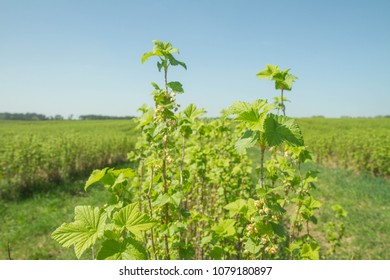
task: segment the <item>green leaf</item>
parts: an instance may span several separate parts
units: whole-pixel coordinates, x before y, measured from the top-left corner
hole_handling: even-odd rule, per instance
[[[206,111],[202,109],[198,109],[195,104],[190,104],[185,108],[183,112],[186,117],[192,121],[193,121],[199,117],[206,113]]]
[[[253,254],[257,254],[261,249],[263,247],[259,244],[258,246],[251,238],[249,239],[248,240],[245,245],[245,248],[249,253]]]
[[[286,234],[285,227],[283,225],[276,223],[270,222],[271,226],[272,226],[273,230],[278,236],[282,237],[286,236]]]
[[[155,128],[152,135],[154,139],[157,135],[164,135],[164,133],[165,129],[166,131],[167,125],[165,122],[161,122],[163,123],[158,124]]]
[[[177,192],[172,195],[171,195],[170,199],[170,203],[171,203],[177,207],[179,207],[180,203],[181,203],[182,199],[184,199],[185,196],[184,195],[182,192],[179,191]]]
[[[137,128],[140,128],[145,126],[153,122],[154,110],[153,108],[149,108],[148,110],[141,115],[138,119],[138,124]]]
[[[165,193],[166,194],[160,194],[152,204],[153,206],[159,208],[165,205],[170,202],[170,198],[171,199],[169,195]]]
[[[244,153],[246,150],[247,149],[255,146],[259,138],[259,134],[258,132],[254,132],[250,130],[249,130],[244,133],[244,134],[240,139],[236,141],[235,145],[236,151],[240,154]]]
[[[220,247],[218,246],[216,246],[211,250],[210,255],[211,256],[213,260],[221,260],[224,254],[224,250]]]
[[[156,83],[152,82],[151,83],[155,90],[162,90],[160,88]]]
[[[238,101],[232,104],[227,110],[228,114],[231,115],[237,115],[241,113],[249,110],[252,108],[249,102]]]
[[[298,125],[295,120],[284,116],[280,116],[269,113],[267,117],[264,122],[264,136],[266,141],[269,146],[277,146],[283,143],[299,146],[303,146],[304,145],[302,133]]]
[[[106,182],[107,181],[106,179],[111,175],[107,175],[107,173],[108,167],[105,168],[101,170],[94,170],[90,176],[89,177],[84,187],[85,191],[92,185],[96,183],[104,181]]]
[[[295,80],[299,78],[295,76],[287,73],[292,69],[287,69],[281,72],[280,71],[278,66],[267,64],[265,69],[257,73],[257,77],[261,79],[271,79],[275,81],[275,89],[281,89],[290,91],[292,89],[292,85]]]
[[[140,212],[139,211],[138,203],[133,203],[124,207],[113,216],[113,221],[117,227],[122,229],[126,228],[125,229],[133,234],[139,239],[143,238],[142,231],[151,229],[156,223],[154,220],[145,214]]]
[[[341,205],[337,204],[331,207],[332,209],[335,213],[337,218],[343,218],[347,217],[348,213],[347,212]]]
[[[279,73],[279,67],[274,65],[268,64],[266,64],[266,69],[263,70],[258,73],[257,72],[257,77],[261,79],[265,79],[264,78],[268,79],[272,79],[275,74]]]
[[[181,83],[176,81],[172,81],[172,82],[167,83],[167,86],[172,89],[173,92],[178,93],[184,93],[184,91]]]
[[[112,239],[104,241],[100,250],[97,256],[98,260],[147,260],[147,253],[143,245],[134,239],[130,238],[126,238],[124,241],[112,240]]]
[[[64,223],[51,234],[52,238],[58,242],[64,247],[69,247],[73,245],[77,258],[80,258],[83,253],[84,252],[96,243],[96,240],[104,235],[105,222],[107,218],[107,214],[100,211],[98,207],[94,208],[94,209],[90,206],[77,206],[75,209],[75,221],[71,223]]]
[[[308,244],[304,243],[302,247],[301,254],[302,259],[315,260],[319,260],[319,251],[320,247],[316,244],[314,243]]]
[[[232,217],[240,213],[245,213],[248,209],[248,201],[244,199],[239,199],[226,205],[224,208],[228,210],[229,212],[230,217]]]
[[[248,112],[252,110],[257,111],[261,110],[267,103],[267,101],[266,100],[258,99],[251,103],[240,101],[235,102],[228,110],[229,114],[235,115],[239,115],[244,112]]]
[[[267,235],[271,237],[274,233],[274,230],[271,224],[270,223],[266,223],[261,222],[257,223],[256,222],[256,226],[255,224],[258,233],[260,236],[263,235]]]
[[[135,174],[133,170],[129,168],[121,169],[116,169],[118,170],[105,168],[101,170],[94,170],[87,181],[85,186],[85,190],[86,190],[92,185],[96,183],[101,183],[106,186],[110,186],[110,188],[114,188],[116,186],[121,184],[126,181],[130,178],[133,178]]]
[[[162,42],[157,40],[153,40],[154,46],[152,52],[144,53],[141,59],[142,64],[143,63],[151,57],[154,56],[160,57],[161,61],[157,63],[157,66],[160,72],[163,67],[167,69],[168,65],[167,60],[172,66],[180,65],[186,69],[187,69],[186,65],[182,62],[175,59],[172,54],[177,53],[179,53],[179,49],[175,48],[173,48],[171,43],[167,42]]]
[[[316,200],[312,197],[311,196],[309,197],[304,201],[304,205],[309,209],[311,210],[318,209],[322,206],[322,203],[320,201]]]
[[[215,233],[221,237],[227,237],[232,236],[236,234],[236,231],[234,226],[236,221],[233,219],[227,219],[220,221],[218,224],[213,226],[212,229]]]
[[[157,55],[153,53],[155,52],[147,52],[149,53],[144,53],[141,59],[142,64],[143,63],[151,57]]]
[[[168,203],[169,203],[177,207],[179,206],[181,202],[184,197],[184,194],[181,192],[177,192],[172,195],[166,194],[160,194],[152,204],[153,206],[158,208],[162,207]]]
[[[259,99],[251,103],[244,102],[240,101],[236,102],[229,108],[225,114],[230,115],[236,115],[235,120],[244,122],[250,129],[259,131],[263,131],[263,124],[266,117],[269,111],[275,108],[275,106],[271,104],[267,104],[267,101]]]
[[[183,68],[187,70],[187,67],[185,63],[177,60],[172,56],[174,55],[169,54],[167,57],[171,65],[175,66],[179,65],[183,67]]]
[[[250,128],[253,128],[257,130],[261,130],[261,127],[258,125],[260,120],[260,113],[256,109],[252,108],[248,110],[240,113],[240,115],[239,113],[235,119],[235,120],[244,122],[249,125]]]
[[[288,73],[290,69],[287,69],[282,72],[278,73],[273,76],[273,80],[275,80],[275,88],[277,89],[281,89],[290,91],[292,89],[292,85],[295,80],[298,79],[296,76],[289,74]]]

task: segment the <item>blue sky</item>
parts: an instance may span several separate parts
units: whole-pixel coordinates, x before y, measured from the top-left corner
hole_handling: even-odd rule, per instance
[[[169,41],[181,51],[178,58],[187,64],[189,70],[173,69],[169,74],[169,80],[182,82],[185,92],[177,100],[183,107],[193,102],[208,111],[208,116],[218,116],[221,109],[239,100],[272,99],[276,94],[272,82],[258,79],[255,75],[268,64],[277,64],[283,69],[292,68],[291,73],[299,78],[294,84],[292,91],[285,94],[292,101],[287,104],[286,114],[297,118],[321,115],[329,117],[350,116],[372,116],[390,114],[390,91],[386,84],[390,82],[390,1],[344,1],[281,0],[277,1],[180,0],[126,0],[101,1],[71,0],[42,1],[0,0],[0,112],[34,112],[49,115],[60,114],[64,116],[90,114],[117,115],[137,115],[137,108],[144,104],[152,105],[152,80],[162,85],[163,77],[157,70],[154,59],[141,64],[141,55],[153,48],[152,40]]]

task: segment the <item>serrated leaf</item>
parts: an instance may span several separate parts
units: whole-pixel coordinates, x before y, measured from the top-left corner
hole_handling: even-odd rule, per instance
[[[250,108],[249,110],[241,112],[240,115],[239,113],[235,119],[236,120],[244,122],[250,126],[250,128],[255,127],[259,128],[256,130],[260,130],[260,127],[257,126],[259,122],[260,117],[260,113],[256,110],[254,108]]]
[[[140,212],[139,211],[138,203],[133,203],[124,207],[113,216],[113,221],[116,226],[120,228],[125,229],[133,234],[138,238],[141,239],[143,235],[142,236],[142,231],[148,230],[152,228],[156,223],[154,220],[145,214]]]
[[[265,79],[264,78],[268,79],[272,79],[275,74],[279,73],[279,67],[274,65],[268,64],[266,64],[266,69],[262,70],[261,71],[257,73],[257,77],[261,79]]]
[[[236,231],[234,226],[236,221],[233,219],[227,219],[220,221],[218,224],[213,226],[212,229],[215,233],[221,237],[227,237],[232,236],[236,234]]]
[[[250,103],[241,101],[238,101],[234,103],[227,109],[228,113],[229,114],[234,115],[241,114],[239,113],[243,112],[247,111],[251,109]]]
[[[295,120],[284,116],[280,116],[269,113],[267,117],[264,122],[264,137],[269,147],[270,146],[277,146],[283,143],[299,146],[303,146],[304,145],[302,133],[298,125]]]
[[[103,242],[102,247],[99,252],[97,256],[98,260],[147,260],[147,253],[145,249],[142,244],[135,240],[136,239],[128,238],[123,241],[113,240],[107,240]]]
[[[173,92],[178,93],[184,93],[184,91],[183,87],[181,83],[176,81],[171,82],[167,83],[167,86],[172,89]]]
[[[247,211],[248,207],[248,201],[244,199],[239,199],[226,205],[224,208],[228,210],[229,212],[230,217],[232,217],[240,213],[244,213]]]
[[[195,104],[190,104],[185,108],[183,112],[186,117],[192,121],[206,113],[206,111],[202,109],[198,109]]]
[[[296,76],[289,74],[288,73],[290,69],[289,69],[284,70],[284,71],[273,76],[273,80],[275,80],[275,89],[281,89],[290,91],[292,88],[293,82],[297,79],[299,79]]]
[[[64,247],[69,247],[73,245],[75,252],[77,258],[80,258],[83,253],[93,245],[95,244],[97,239],[103,236],[104,234],[105,223],[107,218],[107,214],[100,211],[98,207],[94,208],[94,209],[90,206],[77,206],[75,209],[75,221],[71,223],[64,223],[51,234],[52,238],[58,242]]]
[[[230,115],[236,115],[235,120],[241,121],[245,123],[250,129],[259,131],[263,131],[263,124],[268,112],[276,107],[271,104],[267,104],[267,101],[259,99],[251,103],[243,102],[242,101],[236,102],[229,108],[225,114]]]

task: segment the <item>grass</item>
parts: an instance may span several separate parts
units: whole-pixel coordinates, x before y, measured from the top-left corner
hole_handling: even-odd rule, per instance
[[[346,235],[342,245],[336,252],[333,258],[338,259],[390,259],[390,204],[390,184],[387,180],[365,174],[356,174],[346,170],[328,168],[312,163],[315,166],[308,166],[320,171],[315,197],[323,202],[323,206],[318,214],[319,224],[315,230],[321,235],[319,240],[325,241],[325,234],[321,233],[324,224],[333,219],[331,205],[340,204],[348,211],[348,216],[345,222],[346,226]],[[12,259],[76,259],[73,249],[62,248],[59,244],[51,239],[50,235],[61,223],[72,221],[74,208],[77,205],[87,205],[100,206],[108,194],[104,189],[94,188],[85,193],[83,189],[85,181],[77,181],[66,186],[55,186],[50,192],[34,194],[30,197],[19,201],[0,201],[0,259],[8,259],[8,252],[7,247],[9,242]]]
[[[54,186],[50,192],[42,193],[35,193],[30,197],[22,200],[14,201],[1,201],[0,208],[0,259],[8,259],[8,243],[12,259],[42,259],[46,260],[55,259],[77,259],[72,249],[62,248],[58,243],[51,239],[50,235],[59,225],[65,221],[70,222],[73,218],[73,213],[75,205],[101,205],[100,201],[104,201],[104,197],[108,193],[103,189],[92,189],[86,193],[83,191],[84,181],[78,181],[64,186]]]
[[[323,229],[323,225],[333,218],[333,214],[331,208],[332,205],[339,204],[349,213],[345,222],[346,232],[342,247],[338,248],[333,258],[338,259],[357,259],[362,260],[371,259],[378,260],[383,259],[390,260],[390,183],[386,179],[378,177],[374,177],[368,174],[356,174],[350,171],[339,169],[334,169],[316,165],[315,168],[320,171],[319,178],[318,187],[315,194],[324,204],[319,213],[319,229]]]

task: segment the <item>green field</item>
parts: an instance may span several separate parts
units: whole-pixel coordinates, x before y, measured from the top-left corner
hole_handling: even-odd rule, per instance
[[[381,176],[390,177],[390,118],[337,118],[333,119],[325,118],[307,118],[303,119],[297,119],[304,133],[306,143],[315,155],[317,161],[328,166],[339,167],[359,172],[368,172],[375,176]]]
[[[2,198],[0,205],[0,259],[31,259],[76,259],[74,251],[62,247],[49,236],[62,222],[71,221],[75,205],[103,206],[109,193],[101,188],[92,189],[86,193],[83,188],[86,180],[92,169],[121,164],[126,160],[126,155],[134,145],[134,124],[127,121],[103,121],[0,122],[1,141]],[[385,178],[390,158],[388,154],[390,136],[388,119],[313,119],[299,119],[307,144],[315,153],[316,159],[322,164],[308,163],[303,168],[314,168],[320,171],[315,195],[323,204],[318,216],[319,224],[313,229],[319,240],[325,242],[324,225],[332,219],[331,205],[341,204],[348,213],[346,221],[346,232],[341,246],[332,257],[336,259],[390,259],[390,207],[387,203],[390,199],[390,183]],[[367,144],[371,156],[358,157],[364,152],[360,148]],[[344,139],[349,145],[343,143],[339,138]],[[79,165],[76,173],[71,172]],[[89,258],[87,253],[83,258]]]
[[[50,185],[66,182],[88,175],[93,169],[126,161],[128,152],[132,150],[135,142],[134,131],[134,122],[127,120],[117,121],[0,121],[0,179],[0,197],[16,197],[35,192],[36,189],[45,188]]]

